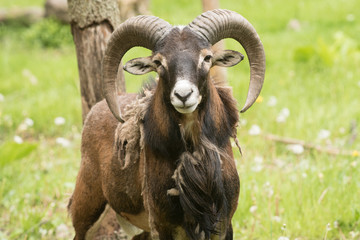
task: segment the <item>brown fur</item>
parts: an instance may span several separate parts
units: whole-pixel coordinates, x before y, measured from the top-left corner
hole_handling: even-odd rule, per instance
[[[108,109],[106,102],[102,101],[93,108],[86,121],[83,132],[82,151],[82,162],[75,190],[70,202],[69,207],[77,233],[75,239],[83,239],[87,230],[94,223],[101,213],[106,203],[110,204],[118,213],[126,217],[131,221],[131,215],[135,220],[137,215],[146,210],[147,214],[151,211],[157,222],[167,222],[167,228],[171,229],[182,221],[182,210],[176,210],[170,215],[163,209],[174,208],[166,193],[175,186],[171,179],[177,167],[175,163],[163,160],[154,154],[150,149],[146,148],[139,158],[135,159],[124,168],[125,164],[120,162],[114,151],[114,142],[116,130],[120,125]],[[229,140],[222,149],[228,155],[222,154],[222,171],[226,173],[222,175],[226,196],[228,204],[232,206],[228,215],[232,216],[237,206],[238,186],[238,178]],[[219,105],[227,104],[232,101],[227,110],[232,113],[235,107],[230,88],[216,88],[216,92],[221,94],[221,101],[217,100]],[[135,100],[136,95],[127,95],[118,97],[123,111],[130,102]],[[190,132],[196,133],[200,131],[198,122],[192,119],[194,123]],[[151,226],[139,226],[134,219],[134,223],[146,231],[150,231]],[[159,205],[163,207],[150,210],[149,205]],[[159,198],[154,199],[153,196],[163,196]],[[216,126],[221,126],[218,120]],[[144,175],[148,181],[145,182]],[[146,155],[146,162],[143,155]],[[217,128],[220,132],[222,128]],[[133,239],[143,239],[139,237]]]
[[[132,239],[151,240],[149,239],[174,240],[177,234],[186,232],[186,239],[194,240],[202,237],[214,239],[217,235],[222,240],[232,240],[231,220],[237,206],[239,191],[239,181],[229,137],[235,137],[238,120],[238,111],[230,87],[215,85],[206,73],[197,73],[203,77],[201,90],[202,100],[196,111],[188,115],[179,114],[170,103],[169,94],[172,82],[163,80],[174,73],[162,75],[152,97],[137,98],[134,94],[119,96],[118,101],[125,120],[124,124],[117,122],[104,101],[94,106],[85,122],[82,138],[82,161],[74,192],[69,203],[69,208],[76,233],[75,240],[83,240],[90,227],[94,224],[108,204],[120,215],[136,226],[141,228],[145,231]],[[195,42],[191,41],[191,32],[185,32],[178,47],[180,51],[187,48],[201,49],[205,42],[200,42],[199,46],[194,46]],[[175,68],[174,63],[170,61],[169,69]],[[190,63],[190,68],[198,65]],[[171,46],[162,46],[166,48],[171,49]],[[185,57],[193,57],[186,53]]]

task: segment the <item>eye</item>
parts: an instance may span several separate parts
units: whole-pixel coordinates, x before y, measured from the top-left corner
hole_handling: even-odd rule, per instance
[[[162,65],[160,61],[158,60],[154,60],[153,62],[156,66],[157,67],[158,67]]]
[[[211,55],[207,55],[206,57],[205,55],[204,61],[208,63],[211,61],[212,57]]]

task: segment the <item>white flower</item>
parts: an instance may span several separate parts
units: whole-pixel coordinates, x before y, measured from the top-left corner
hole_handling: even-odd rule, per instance
[[[329,222],[326,227],[326,231],[331,231],[331,224]]]
[[[5,99],[4,95],[0,93],[0,102],[3,102]]]
[[[343,127],[342,126],[339,130],[339,133],[344,134],[346,131],[347,130]]]
[[[323,140],[329,138],[330,134],[331,134],[329,130],[323,129],[321,129],[318,134],[318,138],[319,140]]]
[[[287,122],[286,121],[286,117],[282,115],[278,115],[276,119],[276,122],[281,123]]]
[[[56,139],[56,143],[66,148],[71,146],[71,142],[68,140],[64,138],[60,137]]]
[[[298,168],[302,170],[308,170],[310,167],[310,161],[308,159],[305,159],[301,160],[298,164]]]
[[[38,230],[41,235],[42,236],[43,236],[47,235],[48,231],[47,230],[43,228],[39,228],[39,230]]]
[[[359,234],[359,232],[356,232],[353,231],[349,232],[349,234],[352,239],[356,239],[354,238],[357,237]]]
[[[261,156],[257,156],[254,158],[254,162],[257,164],[262,164],[263,160],[263,157]]]
[[[269,198],[273,196],[274,192],[273,188],[270,183],[270,182],[267,181],[263,186],[264,190],[264,191]]]
[[[281,221],[281,217],[279,216],[274,216],[273,215],[272,220],[276,222],[280,222]]]
[[[247,120],[245,119],[240,119],[239,121],[239,125],[242,126],[246,126],[247,122]]]
[[[355,16],[353,14],[349,14],[346,16],[346,20],[350,22],[353,22],[355,20]]]
[[[38,83],[38,79],[33,74],[30,70],[26,69],[23,69],[22,73],[24,77],[25,77],[29,80],[32,85],[37,85]]]
[[[304,147],[302,145],[298,144],[290,144],[286,147],[289,151],[293,152],[293,153],[298,155],[303,153],[304,151]]]
[[[254,172],[260,172],[263,168],[262,164],[258,164],[253,166],[252,165],[251,170]]]
[[[290,114],[290,110],[287,108],[283,108],[278,115],[276,119],[277,122],[281,123],[285,122],[287,118],[288,118]]]
[[[275,165],[280,168],[283,168],[286,164],[286,162],[281,159],[278,159],[278,158],[274,160]]]
[[[263,160],[264,159],[260,156],[256,156],[254,159],[254,164],[251,168],[252,171],[256,172],[260,172],[263,168],[262,164]]]
[[[345,176],[347,175],[343,176],[343,183],[346,185],[351,182],[352,178],[351,176]]]
[[[250,134],[248,135],[259,135],[261,132],[261,128],[257,125],[252,125],[248,133]]]
[[[65,118],[61,117],[56,117],[54,120],[55,125],[64,125],[66,121]]]
[[[56,238],[58,239],[62,239],[69,238],[69,234],[70,234],[69,228],[68,226],[64,224],[59,224],[61,225],[57,226],[56,231]]]
[[[258,207],[256,205],[252,205],[254,206],[251,206],[249,210],[250,212],[251,213],[255,213],[257,211]]]
[[[4,123],[5,123],[10,126],[14,125],[13,124],[12,116],[10,115],[4,115],[4,118],[3,116]]]
[[[280,112],[280,114],[286,117],[289,117],[290,113],[290,110],[287,108],[283,108]]]
[[[64,185],[64,187],[68,188],[73,189],[75,186],[74,182],[66,182],[62,185]]]
[[[319,171],[318,176],[321,181],[324,177],[324,174],[321,172],[320,173]]]
[[[25,123],[21,123],[23,124],[20,124],[17,130],[21,132],[25,131],[25,129],[26,131],[28,127]]]
[[[301,24],[299,20],[295,19],[291,19],[288,24],[288,28],[295,31],[300,31],[301,29]]]
[[[276,105],[277,103],[277,98],[274,96],[270,96],[268,101],[267,104],[268,106],[272,107]]]
[[[14,139],[13,139],[15,143],[20,144],[24,143],[23,142],[23,139],[21,137],[16,135],[15,137],[14,135]]]
[[[33,126],[34,122],[32,119],[28,118],[26,118],[19,126],[17,130],[22,132],[27,130],[29,127]]]
[[[289,238],[284,236],[281,236],[277,239],[280,240],[289,240]]]
[[[34,125],[34,121],[30,118],[26,118],[24,121],[25,124],[30,127]]]

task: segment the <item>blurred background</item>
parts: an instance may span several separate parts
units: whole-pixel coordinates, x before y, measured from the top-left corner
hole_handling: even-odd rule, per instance
[[[233,220],[235,239],[360,239],[360,139],[359,134],[360,112],[360,0],[300,0],[296,1],[274,0],[220,0],[220,7],[238,12],[250,21],[257,30],[264,45],[267,58],[267,69],[265,82],[261,95],[251,109],[241,115],[238,136],[243,156],[234,148],[241,185],[239,205]],[[69,197],[73,190],[80,162],[80,147],[82,120],[80,86],[75,47],[68,19],[55,15],[44,17],[44,0],[0,0],[0,240],[11,239],[71,239],[74,233],[66,208]],[[124,16],[142,13],[155,15],[175,25],[187,24],[202,12],[202,1],[188,0],[169,1],[161,0],[149,0],[137,5],[122,6],[119,11]],[[249,77],[249,67],[246,58],[242,63],[228,70],[228,81],[241,108],[246,99]],[[125,74],[127,92],[137,92],[147,77]],[[135,48],[125,56],[125,62],[130,59],[151,54],[147,49]],[[240,45],[232,40],[226,40],[226,48],[244,52]]]

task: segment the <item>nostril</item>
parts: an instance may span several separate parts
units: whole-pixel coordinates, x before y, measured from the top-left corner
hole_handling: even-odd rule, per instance
[[[193,92],[193,89],[191,89],[190,92],[186,93],[180,93],[176,91],[175,90],[174,95],[184,103],[185,103],[188,98],[190,97]]]
[[[186,99],[186,98],[180,95],[179,93],[175,92],[175,96],[184,103],[185,103]]]

